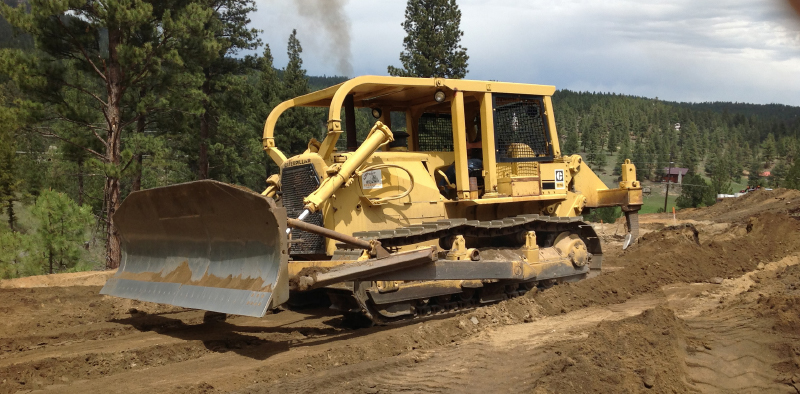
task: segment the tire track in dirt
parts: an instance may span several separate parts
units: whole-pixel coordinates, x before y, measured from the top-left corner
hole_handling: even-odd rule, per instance
[[[664,299],[648,295],[634,299],[623,304],[583,309],[558,316],[539,319],[529,323],[495,327],[466,340],[437,350],[418,351],[393,357],[381,363],[369,361],[297,377],[281,379],[267,386],[259,385],[252,386],[241,392],[262,394],[281,393],[408,392],[433,393],[456,392],[517,392],[523,382],[514,372],[531,367],[531,363],[548,357],[542,348],[559,341],[579,341],[586,338],[586,329],[603,321],[616,321],[631,317],[664,302]],[[458,326],[466,329],[488,323],[493,318],[492,314],[482,314],[478,311],[475,316],[482,316],[475,325],[467,316],[458,317]]]
[[[783,338],[777,338],[756,319],[750,314],[745,314],[740,310],[734,309],[687,321],[689,332],[689,340],[700,344],[690,346],[686,361],[688,377],[694,387],[705,393],[757,392],[784,393],[796,393],[795,389],[779,382],[779,374],[771,366],[789,361],[776,352],[773,346]]]
[[[287,350],[288,344],[315,340],[318,336],[332,335],[343,330],[334,328],[327,329],[313,326],[315,321],[331,318],[324,311],[312,320],[310,327],[292,327],[297,323],[308,323],[305,315],[288,313],[271,320],[244,318],[234,318],[230,320],[241,324],[221,322],[188,324],[183,321],[195,322],[202,321],[203,311],[187,311],[170,315],[149,315],[130,317],[132,321],[116,322],[121,327],[135,326],[132,334],[120,336],[105,340],[81,341],[59,346],[41,347],[0,359],[0,392],[12,392],[18,389],[40,389],[55,384],[79,381],[81,386],[92,380],[137,369],[159,368],[216,354],[235,353],[253,358],[274,353],[274,349]],[[98,386],[96,392],[104,392],[102,386]],[[263,325],[246,325],[255,322]]]

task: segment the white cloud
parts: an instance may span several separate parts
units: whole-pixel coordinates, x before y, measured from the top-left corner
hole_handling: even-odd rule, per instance
[[[653,1],[613,0],[604,1],[564,0],[556,2],[506,0],[461,0],[463,41],[470,57],[468,78],[547,84],[569,89],[606,91],[683,101],[740,101],[800,105],[800,24],[782,0],[729,0],[724,2],[696,0]],[[351,22],[350,44],[354,74],[386,74],[387,65],[399,65],[398,56],[402,48],[405,1],[349,0],[344,9]],[[260,9],[253,19],[254,25],[264,31],[263,40],[271,44],[278,68],[286,63],[285,44],[292,28],[296,28],[304,48],[303,58],[310,75],[336,74],[336,62],[330,56],[329,48],[348,44],[331,40],[313,23],[298,15],[292,2],[266,0],[258,2]]]

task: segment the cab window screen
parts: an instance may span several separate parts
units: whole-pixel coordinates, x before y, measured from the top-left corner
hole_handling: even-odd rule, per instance
[[[498,162],[515,162],[542,161],[552,159],[552,148],[544,112],[543,98],[539,96],[505,95],[496,95],[493,97],[494,103],[494,124],[496,156]]]
[[[432,151],[453,152],[453,132],[452,119],[450,114],[443,114],[425,113],[420,116],[417,131],[418,135],[419,151]]]

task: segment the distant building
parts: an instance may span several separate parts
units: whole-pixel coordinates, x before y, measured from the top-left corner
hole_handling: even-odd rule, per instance
[[[688,172],[688,168],[671,167],[673,168],[664,168],[663,170],[665,175],[662,177],[662,181],[665,182],[669,181],[670,182],[680,184],[682,183],[683,176],[685,176]]]

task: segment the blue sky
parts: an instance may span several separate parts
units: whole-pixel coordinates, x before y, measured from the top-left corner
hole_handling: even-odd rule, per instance
[[[470,57],[468,78],[555,85],[559,88],[622,93],[678,101],[730,101],[800,105],[800,18],[792,12],[785,0],[733,0],[719,1],[697,0],[613,0],[599,1],[577,0],[542,1],[494,0],[461,0],[463,43]],[[262,40],[271,45],[277,68],[286,64],[286,40],[295,27],[304,49],[304,64],[310,75],[385,75],[387,65],[400,65],[398,58],[402,48],[405,0],[256,0],[259,9],[253,16],[253,26],[263,31]]]

